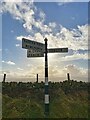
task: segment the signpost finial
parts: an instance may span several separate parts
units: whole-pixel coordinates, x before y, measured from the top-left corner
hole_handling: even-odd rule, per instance
[[[47,37],[46,39],[45,37],[44,41],[48,41]]]

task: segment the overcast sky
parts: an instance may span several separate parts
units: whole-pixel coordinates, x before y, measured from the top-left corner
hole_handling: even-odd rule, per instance
[[[22,39],[23,37],[40,42],[44,43],[44,38],[47,37],[48,41],[48,48],[55,47],[57,48],[68,47],[69,50],[68,53],[52,54],[48,54],[49,64],[49,80],[54,81],[62,81],[66,79],[66,74],[68,71],[71,75],[71,79],[78,80],[87,81],[88,69],[88,15],[88,2],[73,2],[73,0],[69,1],[69,2],[65,0],[65,2],[53,2],[47,3],[49,2],[23,2],[23,0],[18,0],[21,2],[10,2],[10,0],[2,0],[5,1],[0,4],[0,21],[1,19],[0,25],[2,25],[2,30],[0,30],[0,35],[2,35],[2,48],[0,45],[0,51],[2,54],[2,69],[3,73],[7,73],[7,81],[35,81],[36,74],[38,73],[40,78],[39,81],[44,80],[44,57],[42,58],[27,58],[27,50],[23,49],[22,48]]]

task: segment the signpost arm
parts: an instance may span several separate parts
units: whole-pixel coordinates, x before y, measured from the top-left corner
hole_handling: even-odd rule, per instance
[[[47,44],[47,40],[48,42],[47,38],[44,39],[45,43],[45,116],[47,117],[49,114],[49,96],[48,83],[48,57],[47,52],[48,54]]]

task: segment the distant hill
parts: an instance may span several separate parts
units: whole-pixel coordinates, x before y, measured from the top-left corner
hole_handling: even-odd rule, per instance
[[[2,106],[2,112],[3,118],[44,118],[44,84],[43,82],[39,83],[20,83],[13,82],[9,83],[3,83],[2,86],[3,99]],[[50,115],[47,117],[50,118],[88,118],[88,104],[89,100],[88,93],[88,89],[89,83],[73,81],[66,81],[58,83],[60,82],[53,83],[49,82],[49,86],[50,102]]]

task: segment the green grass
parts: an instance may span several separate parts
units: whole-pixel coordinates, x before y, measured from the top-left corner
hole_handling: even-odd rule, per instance
[[[81,93],[70,94],[66,95],[63,91],[59,90],[61,91],[58,90],[59,94],[54,97],[54,98],[50,100],[50,113],[49,118],[88,118],[88,103],[87,94],[83,91],[79,92]],[[41,105],[39,100],[38,101],[34,99],[20,98],[22,97],[18,98],[12,98],[6,95],[3,95],[3,118],[44,118],[44,100],[42,104]],[[39,98],[39,96],[37,97]],[[82,98],[83,96],[83,100]]]
[[[41,105],[37,102],[34,100],[30,100],[23,98],[14,98],[14,99],[4,95],[3,98],[3,117],[6,118],[32,118],[43,117],[44,116],[42,110],[43,112]]]
[[[12,83],[5,82],[7,83],[2,83],[2,94],[3,92],[2,99],[2,117],[5,118],[12,118],[10,119],[17,118],[45,118],[44,111],[44,84],[43,82],[36,84],[38,83],[18,83],[10,82]],[[87,83],[74,81],[73,80],[71,81],[65,81],[58,83],[49,83],[50,104],[49,108],[50,108],[49,116],[46,117],[51,118],[79,118],[88,118],[88,106],[90,107],[88,104],[90,102],[88,98],[90,98],[89,94],[88,93],[88,88],[90,84]]]

